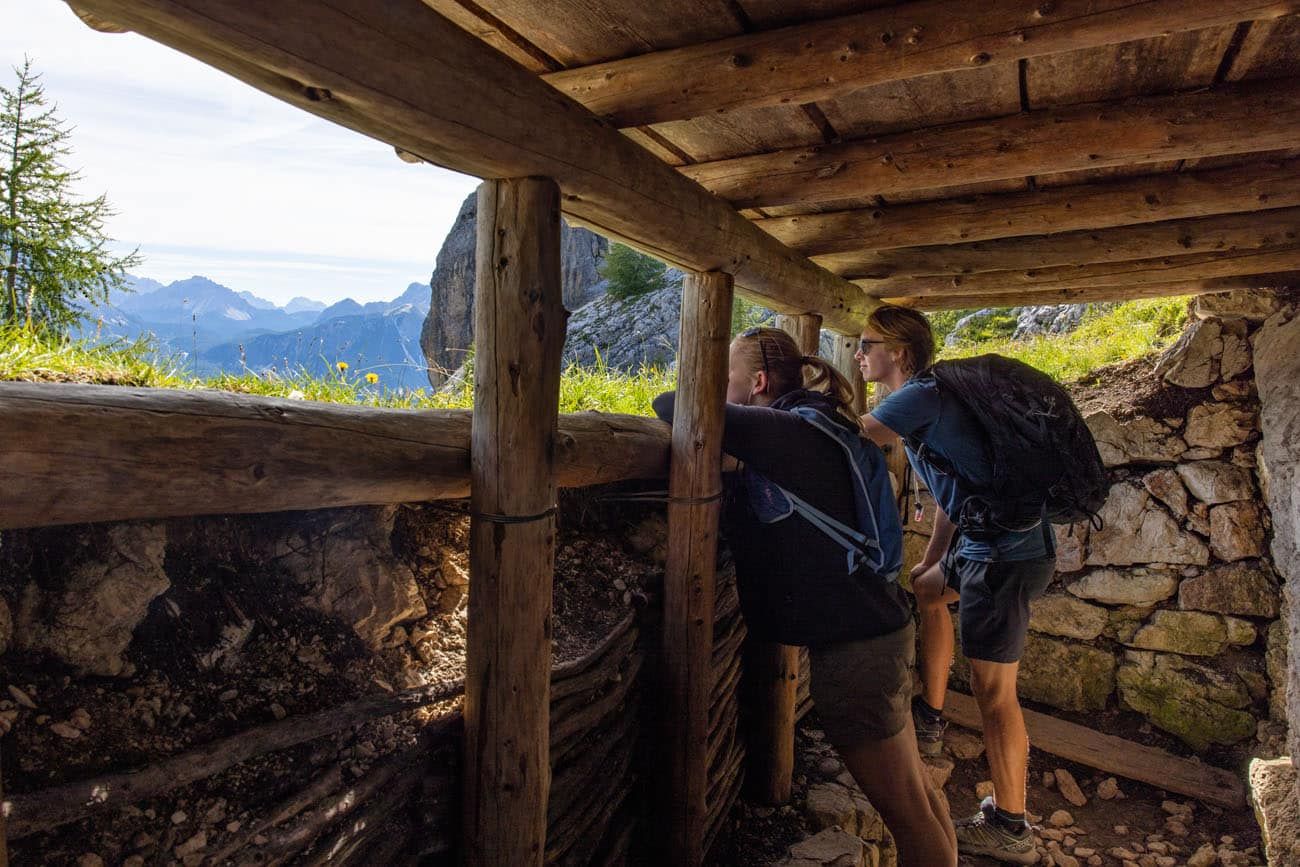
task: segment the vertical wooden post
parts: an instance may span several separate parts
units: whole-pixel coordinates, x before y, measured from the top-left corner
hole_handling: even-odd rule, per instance
[[[853,399],[852,408],[855,414],[860,415],[866,411],[866,399],[865,384],[855,356],[858,347],[859,335],[847,336],[836,333],[834,337],[835,341],[831,360],[834,365],[849,381],[853,388]]]
[[[776,318],[775,323],[776,327],[787,332],[801,348],[805,355],[818,355],[820,346],[820,333],[822,322],[822,316],[815,314],[793,315],[780,314]]]
[[[746,664],[753,723],[749,743],[749,773],[751,796],[761,803],[775,805],[787,803],[791,796],[794,755],[795,712],[799,671],[799,652],[797,647],[767,642],[751,641],[746,651]],[[816,314],[796,316],[777,316],[776,326],[790,333],[804,355],[818,355],[822,317]]]
[[[465,697],[464,828],[466,862],[473,867],[543,864],[549,783],[549,696],[552,586],[555,544],[553,441],[556,436],[561,355],[566,319],[561,296],[559,188],[549,179],[529,178],[483,182],[478,192],[475,298],[475,395],[471,444],[471,509],[467,668]]]
[[[707,762],[709,710],[713,677],[714,586],[721,484],[720,467],[733,283],[731,276],[720,272],[689,274],[683,284],[677,394],[672,431],[668,516],[668,549],[665,570],[663,649],[669,704],[665,718],[669,750],[668,863],[687,867],[703,863],[707,812],[708,767]]]

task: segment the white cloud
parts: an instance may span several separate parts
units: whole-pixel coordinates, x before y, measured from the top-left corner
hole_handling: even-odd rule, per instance
[[[85,194],[105,192],[118,212],[107,231],[126,246],[139,246],[147,261],[138,273],[161,280],[198,272],[238,289],[248,289],[278,302],[302,294],[328,301],[350,295],[364,301],[397,296],[411,279],[428,279],[437,251],[463,200],[478,180],[430,166],[402,164],[389,146],[334,125],[274,99],[195,60],[134,34],[108,35],[89,30],[61,0],[0,0],[0,77],[12,81],[8,68],[30,56],[62,118],[75,127],[70,164],[83,172]]]

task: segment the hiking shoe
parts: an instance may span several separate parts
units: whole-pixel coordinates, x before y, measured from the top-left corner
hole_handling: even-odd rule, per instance
[[[1019,835],[1006,830],[995,819],[996,806],[993,797],[986,797],[981,803],[979,812],[968,818],[957,820],[954,824],[959,853],[986,856],[1005,862],[1020,864],[1036,864],[1039,859],[1035,844],[1035,836],[1027,824]]]
[[[942,719],[932,722],[918,709],[917,700],[913,699],[911,711],[919,749],[922,755],[933,757],[941,755],[943,746],[943,739],[947,726],[947,721]]]

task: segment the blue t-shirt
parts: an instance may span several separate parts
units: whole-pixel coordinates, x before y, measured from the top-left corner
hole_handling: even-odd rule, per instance
[[[871,414],[877,421],[904,438],[914,437],[942,457],[976,488],[991,483],[992,471],[979,424],[959,400],[943,393],[934,382],[912,380],[885,398]],[[1005,533],[988,541],[976,541],[962,536],[957,549],[958,554],[971,560],[992,561],[1026,560],[1044,557],[1052,554],[1042,526],[1023,531]],[[951,517],[959,515],[964,502],[973,492],[956,476],[946,474],[926,461],[920,459],[907,447],[909,461],[945,513]]]

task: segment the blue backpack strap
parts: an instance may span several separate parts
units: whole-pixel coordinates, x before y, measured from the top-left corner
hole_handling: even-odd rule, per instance
[[[883,459],[878,449],[865,443],[861,437],[812,407],[794,407],[791,411],[831,438],[845,453],[852,475],[851,479],[859,528],[849,528],[802,500],[798,500],[800,514],[837,542],[848,548],[852,545],[849,555],[850,571],[856,569],[855,560],[864,559],[873,571],[889,580],[896,580],[902,561],[901,541],[902,531]],[[885,544],[886,532],[898,541],[894,544]],[[870,544],[855,544],[850,540],[864,539]],[[785,491],[792,503],[799,498]],[[828,528],[844,528],[833,533]]]

